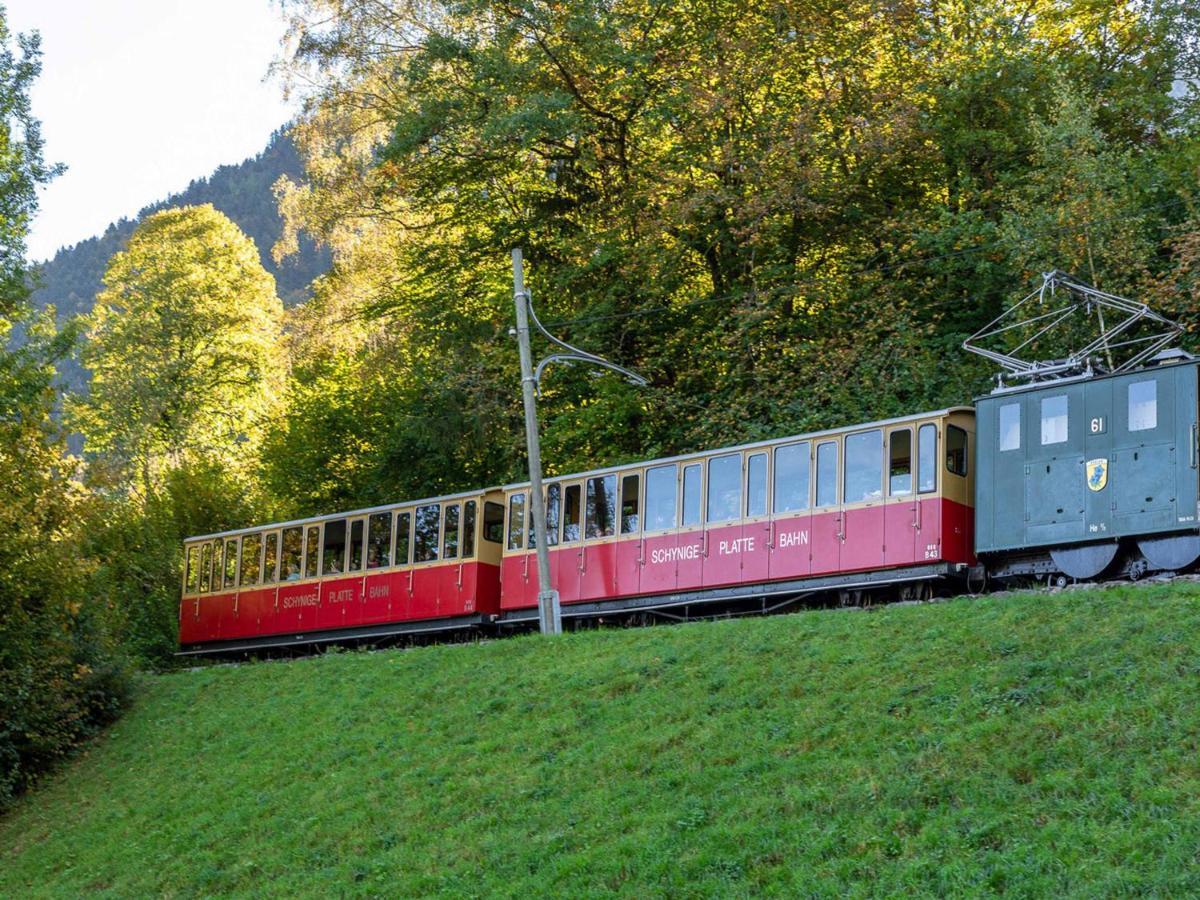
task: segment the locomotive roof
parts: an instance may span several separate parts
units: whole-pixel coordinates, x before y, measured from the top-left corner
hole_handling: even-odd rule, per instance
[[[1055,388],[1062,386],[1144,374],[1180,365],[1200,365],[1200,357],[1179,350],[1179,355],[1165,355],[1161,354],[1148,364],[1129,371],[1111,372],[1094,372],[1057,377],[1042,381],[998,387],[986,394],[975,397],[974,403],[1003,396]]]

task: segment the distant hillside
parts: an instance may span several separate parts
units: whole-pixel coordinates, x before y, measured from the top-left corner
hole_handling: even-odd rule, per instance
[[[1196,896],[1200,889],[1200,757],[1197,753],[1200,604],[1196,584],[1177,584],[989,597],[859,612],[818,611],[752,620],[579,633],[374,653],[343,653],[292,662],[213,667],[145,679],[134,708],[103,737],[0,820],[0,896],[46,896],[628,896]]]
[[[193,181],[185,190],[141,210],[134,219],[122,219],[112,224],[100,235],[63,249],[42,265],[39,280],[41,285],[32,296],[39,309],[53,303],[61,319],[90,310],[100,288],[105,267],[113,254],[123,248],[127,239],[142,218],[169,207],[210,203],[228,216],[257,244],[265,267],[275,276],[280,296],[289,307],[303,300],[311,280],[329,268],[329,252],[316,247],[310,239],[302,238],[300,252],[278,266],[269,254],[281,230],[281,221],[271,188],[280,175],[300,176],[302,163],[292,142],[282,131],[276,132],[261,154],[235,165],[221,166],[209,176]],[[75,385],[82,383],[82,374],[77,370],[63,370],[67,381]]]

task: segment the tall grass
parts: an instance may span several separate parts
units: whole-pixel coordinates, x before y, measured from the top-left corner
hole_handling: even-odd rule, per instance
[[[200,669],[144,679],[133,710],[74,764],[0,820],[0,894],[49,896],[370,895],[603,895],[653,896],[950,894],[1095,895],[1137,892],[1176,896],[1200,892],[1200,590],[1179,584],[1045,595],[1016,595],[860,612],[810,612],[778,617],[371,653],[339,653],[304,660]]]

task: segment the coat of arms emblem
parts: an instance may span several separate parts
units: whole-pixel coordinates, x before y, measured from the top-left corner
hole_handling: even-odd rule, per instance
[[[1090,490],[1098,492],[1106,486],[1107,482],[1108,459],[1104,458],[1099,458],[1086,462],[1086,470],[1087,484]]]

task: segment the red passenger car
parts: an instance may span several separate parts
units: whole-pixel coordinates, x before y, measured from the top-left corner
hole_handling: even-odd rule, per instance
[[[921,597],[929,584],[963,575],[973,560],[972,477],[973,410],[962,407],[863,425],[549,479],[545,485],[552,586],[559,591],[566,617],[634,609],[660,609],[721,601],[761,604],[835,590],[855,593],[902,584],[902,595]],[[501,570],[502,621],[519,622],[533,618],[538,592],[537,566],[531,542],[527,485],[506,486],[505,547]]]
[[[180,612],[180,642],[185,652],[206,652],[465,628],[491,620],[499,611],[498,580],[503,521],[502,495],[496,491],[481,491],[192,538],[185,542],[186,565]]]

